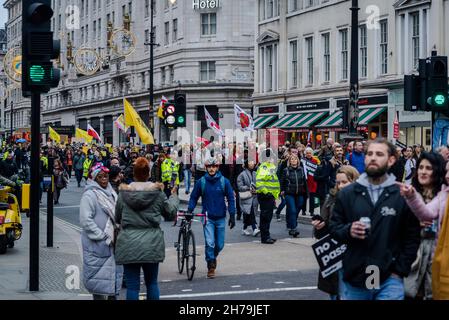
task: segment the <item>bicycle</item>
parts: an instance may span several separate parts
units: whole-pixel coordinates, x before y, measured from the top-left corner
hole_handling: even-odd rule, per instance
[[[190,281],[193,279],[194,273],[196,269],[196,250],[195,239],[194,234],[191,228],[192,221],[200,221],[193,218],[196,217],[205,217],[205,214],[190,214],[183,210],[179,210],[174,224],[175,227],[179,218],[181,217],[181,222],[180,229],[178,235],[178,241],[174,243],[174,247],[176,248],[177,252],[177,258],[178,270],[181,275],[184,269],[184,264],[186,267],[186,271],[188,280]]]

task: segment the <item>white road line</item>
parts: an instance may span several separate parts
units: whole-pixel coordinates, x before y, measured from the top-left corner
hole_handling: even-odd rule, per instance
[[[55,220],[59,223],[65,226],[75,230],[79,232],[82,232],[82,228],[80,228],[80,227],[70,223],[57,217],[54,217]]]
[[[78,208],[81,206],[79,205],[75,206],[61,206],[63,207],[55,206],[53,208],[54,210],[59,209],[63,209],[74,208]]]
[[[276,282],[274,283],[276,284],[283,284],[286,282],[280,281]]]
[[[313,290],[317,290],[317,286],[313,287],[299,287],[277,288],[251,290],[232,291],[212,292],[196,293],[188,294],[184,294],[166,295],[160,296],[160,299],[187,298],[202,297],[218,296],[229,295],[235,295],[255,293],[283,292],[284,291],[298,291]],[[145,293],[142,295],[146,295]]]
[[[246,275],[254,275],[254,273],[246,273]]]
[[[231,286],[231,288],[239,288],[242,286],[240,285],[235,285]]]
[[[190,289],[184,289],[180,291],[184,292],[191,292],[194,290]]]
[[[162,283],[165,283],[172,282],[172,280],[161,280]]]

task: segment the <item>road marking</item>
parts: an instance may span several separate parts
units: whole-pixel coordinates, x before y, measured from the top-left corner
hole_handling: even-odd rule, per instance
[[[161,280],[162,283],[165,283],[172,282],[172,280]]]
[[[64,220],[57,217],[55,217],[53,218],[61,224],[65,226],[73,229],[79,232],[82,232],[82,228],[73,224],[70,223]]]
[[[242,286],[240,285],[235,285],[231,286],[231,288],[239,288]]]
[[[246,273],[246,275],[254,275],[254,273]]]
[[[283,284],[286,282],[280,281],[276,282],[274,283],[276,284]]]
[[[54,210],[59,209],[63,209],[74,208],[78,208],[81,206],[79,205],[75,206],[64,206],[60,207],[58,206],[54,206]]]
[[[180,291],[184,292],[191,292],[194,290],[190,289],[184,289]]]
[[[228,295],[237,295],[255,293],[266,293],[275,292],[294,291],[317,290],[316,286],[312,287],[299,287],[277,288],[260,289],[252,290],[231,291],[213,292],[196,293],[186,294],[182,294],[166,295],[160,296],[160,299],[186,298],[203,297],[217,296]],[[141,296],[145,296],[147,294],[142,292]]]

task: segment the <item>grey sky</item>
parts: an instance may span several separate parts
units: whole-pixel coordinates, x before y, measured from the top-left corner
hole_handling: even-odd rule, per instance
[[[4,28],[5,24],[7,20],[7,10],[3,8],[3,2],[5,1],[0,1],[0,28]]]

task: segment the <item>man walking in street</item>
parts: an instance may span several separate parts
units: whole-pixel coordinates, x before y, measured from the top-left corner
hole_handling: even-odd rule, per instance
[[[349,162],[350,165],[356,168],[359,172],[361,174],[364,172],[365,168],[365,160],[364,147],[362,142],[357,140],[354,144],[354,150],[350,153],[348,154],[346,158]]]
[[[280,183],[277,174],[277,169],[275,164],[276,158],[272,150],[268,149],[261,152],[261,163],[256,173],[256,190],[261,211],[260,216],[260,220],[261,242],[265,244],[275,244],[276,239],[271,238],[269,231],[276,199],[278,199],[280,194]]]
[[[330,229],[332,237],[336,240],[344,243],[348,246],[343,259],[343,268],[340,272],[340,297],[344,300],[404,300],[404,278],[409,274],[411,266],[415,259],[420,240],[420,224],[400,194],[399,188],[396,184],[396,176],[387,174],[389,168],[394,164],[396,152],[395,147],[385,139],[377,139],[368,142],[365,161],[366,171],[356,182],[340,191],[337,198],[330,222]]]
[[[207,172],[204,176],[197,181],[191,194],[187,212],[192,213],[196,206],[200,195],[202,198],[202,213],[206,215],[206,223],[204,227],[205,247],[205,255],[208,271],[207,276],[210,280],[215,277],[215,271],[217,267],[217,258],[219,254],[224,247],[225,241],[226,215],[226,211],[229,210],[229,220],[228,224],[231,230],[235,227],[236,206],[234,192],[229,180],[224,177],[218,170],[219,166],[219,161],[213,157],[206,160],[205,165]],[[228,203],[228,209],[226,205],[225,198]]]

